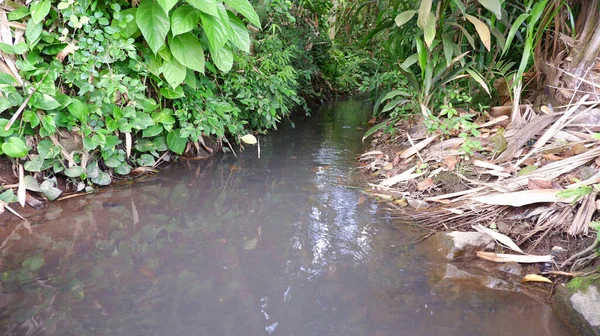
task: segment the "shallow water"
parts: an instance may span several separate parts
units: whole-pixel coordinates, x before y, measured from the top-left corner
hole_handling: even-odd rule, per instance
[[[365,199],[353,185],[355,157],[364,147],[360,140],[369,116],[369,106],[355,99],[328,105],[310,119],[298,120],[294,130],[288,122],[280,131],[260,139],[261,159],[257,158],[257,147],[249,147],[237,159],[230,155],[197,162],[190,162],[123,189],[52,204],[33,219],[33,233],[17,229],[2,250],[0,265],[0,335],[411,335],[571,335],[549,307],[520,294],[436,283],[431,274],[441,266],[416,244],[423,233],[410,226],[393,220],[373,202]]]

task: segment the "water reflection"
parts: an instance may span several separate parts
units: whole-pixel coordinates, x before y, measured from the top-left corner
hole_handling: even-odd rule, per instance
[[[382,219],[376,204],[361,200],[360,191],[350,188],[354,157],[362,147],[360,140],[369,109],[359,101],[346,101],[328,107],[317,116],[261,140],[261,159],[257,158],[256,148],[248,148],[238,159],[228,156],[184,165],[127,188],[58,203],[33,218],[32,234],[22,228],[7,233],[0,266],[0,334],[5,335],[569,335],[547,307],[516,294],[437,285],[428,277],[432,268],[439,267],[410,243],[421,233]]]

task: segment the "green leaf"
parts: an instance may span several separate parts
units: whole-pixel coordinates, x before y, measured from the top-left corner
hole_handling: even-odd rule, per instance
[[[38,256],[34,256],[28,258],[23,261],[21,265],[28,268],[32,271],[36,271],[39,269],[44,265],[44,261],[43,257]]]
[[[150,137],[154,137],[162,133],[163,129],[163,126],[161,125],[153,125],[143,130],[142,135],[142,137],[146,138]]]
[[[251,44],[250,38],[248,30],[241,20],[234,15],[230,12],[228,12],[229,19],[233,33],[230,39],[233,45],[240,50],[249,53]]]
[[[421,0],[421,3],[419,8],[418,15],[417,25],[422,29],[426,26],[428,19],[429,21],[429,16],[431,12],[432,2],[432,0]]]
[[[79,99],[73,98],[71,103],[67,106],[67,108],[70,114],[74,116],[78,121],[84,122],[89,114],[89,110],[88,105],[80,101]]]
[[[53,144],[51,140],[45,139],[39,142],[37,146],[37,150],[39,155],[42,159],[49,159],[57,157],[60,152],[60,149]]]
[[[31,20],[32,20],[36,23],[40,23],[48,14],[51,8],[51,4],[50,0],[40,0],[42,1],[37,1],[31,4],[30,8],[31,14]]]
[[[2,42],[0,42],[0,51],[1,51],[8,54],[16,54],[20,55],[25,53],[28,49],[28,45],[24,42],[19,43],[16,45],[7,44]]]
[[[54,98],[47,94],[34,93],[35,100],[32,105],[37,108],[44,110],[52,110],[57,108],[61,106],[59,102]]]
[[[172,111],[169,109],[164,109],[157,114],[153,116],[153,120],[157,123],[160,123],[166,125],[171,125],[175,124],[176,120],[172,115]]]
[[[169,132],[167,136],[167,144],[169,149],[175,153],[181,155],[184,151],[186,147],[188,140],[187,138],[183,138],[179,136],[178,137],[179,131],[180,130],[174,130],[170,132]]]
[[[30,14],[29,12],[29,8],[25,6],[19,6],[18,8],[12,11],[9,11],[7,15],[9,21],[15,21],[23,18]],[[11,5],[11,6],[15,5],[19,5],[16,3],[12,4]]]
[[[31,47],[32,46],[38,41],[38,40],[41,35],[43,28],[43,24],[40,22],[37,23],[32,20],[29,20],[26,26],[25,34],[27,41]]]
[[[218,16],[218,12],[217,3],[215,0],[186,0],[189,4],[203,12],[210,15],[214,16]]]
[[[186,33],[169,38],[169,47],[174,58],[180,63],[188,68],[204,74],[204,51],[200,42],[192,33]]]
[[[12,189],[9,189],[4,192],[0,194],[0,201],[2,201],[6,203],[10,203],[17,202],[18,200]]]
[[[183,82],[186,76],[186,67],[179,63],[176,59],[172,59],[171,62],[165,62],[162,68],[162,72],[167,82],[172,88],[176,88],[180,84]]]
[[[155,159],[152,155],[148,154],[142,154],[138,160],[137,161],[140,166],[143,166],[152,167],[156,164]]]
[[[75,166],[65,169],[64,174],[72,178],[80,177],[81,175],[85,174],[85,170],[83,167],[79,166]]]
[[[229,35],[230,31],[229,22],[226,22],[227,26],[221,20],[220,16],[214,16],[208,15],[204,13],[200,13],[200,17],[202,22],[202,26],[206,34],[211,50],[217,50],[223,47],[229,39]]]
[[[248,0],[225,0],[224,2],[230,7],[234,9],[245,17],[254,25],[259,28],[261,28],[260,20],[256,12]]]
[[[211,56],[215,66],[223,72],[228,73],[231,69],[233,65],[233,54],[231,50],[228,46],[225,46],[216,51],[211,50]]]
[[[14,158],[22,158],[28,154],[29,150],[25,143],[22,139],[15,137],[11,137],[2,144],[2,151],[7,155]]]
[[[40,186],[40,190],[49,201],[52,201],[59,197],[62,192],[61,190],[55,187],[55,182],[54,182],[50,180],[45,180]],[[55,171],[56,173],[56,168]]]
[[[153,0],[143,0],[139,6],[136,13],[136,22],[152,51],[156,54],[165,43],[165,39],[170,28],[170,21],[168,15],[164,10],[163,7]]]
[[[494,14],[498,19],[501,19],[502,15],[501,9],[501,5],[499,0],[478,0],[479,3]]]
[[[166,13],[167,13],[177,4],[178,0],[156,0],[159,5],[163,8]]]
[[[122,35],[126,38],[132,37],[133,36],[137,34],[140,30],[136,22],[137,8],[128,8],[130,9],[123,10],[121,13],[123,16],[132,15],[134,19],[127,23],[125,27],[122,31]]]
[[[503,50],[502,56],[503,54],[504,56],[509,49],[510,49],[512,41],[518,30],[525,20],[529,18],[530,14],[527,13],[523,13],[513,22],[510,30],[507,36],[504,46],[502,46]]]
[[[173,89],[166,87],[160,89],[160,92],[162,96],[168,99],[175,99],[183,97],[185,95],[182,87],[178,86],[177,88]],[[187,74],[186,77],[187,79]]]
[[[415,14],[417,12],[414,10],[408,10],[398,14],[395,18],[395,22],[398,28],[402,26],[409,21],[410,21]]]
[[[430,49],[436,34],[436,17],[434,13],[430,13],[430,14],[425,26],[423,29],[424,31],[424,38],[425,42]]]
[[[184,5],[179,7],[172,13],[171,18],[171,30],[173,35],[179,35],[190,31],[197,27],[200,18],[196,10],[192,6],[188,5]]]
[[[38,155],[32,157],[30,161],[25,162],[24,167],[25,170],[31,172],[40,172],[44,163],[44,160]]]
[[[11,75],[1,72],[0,73],[0,84],[11,85],[9,86],[14,86],[18,83],[15,78]]]
[[[7,125],[9,121],[8,119],[0,118],[0,137],[6,137],[12,135],[13,131],[13,129],[12,127],[7,130],[5,130],[5,126]]]
[[[108,173],[104,172],[100,172],[98,176],[99,177],[93,178],[91,180],[92,182],[98,185],[103,186],[109,185],[112,181],[111,177]]]
[[[473,79],[478,83],[479,83],[482,88],[487,92],[490,97],[491,97],[491,94],[488,86],[482,76],[475,70],[470,68],[465,68],[466,72],[470,74]]]

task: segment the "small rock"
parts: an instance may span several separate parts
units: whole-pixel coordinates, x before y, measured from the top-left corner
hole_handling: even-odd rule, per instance
[[[453,283],[468,287],[472,286],[479,287],[479,286],[491,289],[515,292],[519,291],[518,290],[517,286],[502,279],[487,275],[479,275],[470,273],[464,270],[459,269],[458,267],[452,264],[446,264],[441,277],[439,278],[442,283],[448,285],[449,281]]]
[[[431,236],[427,241],[435,251],[441,255],[446,259],[452,261],[465,256],[474,256],[476,251],[479,251],[493,248],[495,243],[492,237],[486,234],[477,232],[451,232],[449,233],[437,233]]]

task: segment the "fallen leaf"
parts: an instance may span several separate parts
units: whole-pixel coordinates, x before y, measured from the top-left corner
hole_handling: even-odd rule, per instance
[[[240,138],[241,141],[247,144],[252,145],[257,143],[257,140],[255,136],[251,134],[247,134]]]
[[[357,205],[360,205],[364,203],[365,202],[365,198],[364,196],[360,196],[357,202]]]
[[[570,149],[573,155],[577,155],[583,153],[587,151],[587,149],[582,143],[578,143],[578,144],[573,145]]]
[[[547,181],[538,179],[529,179],[528,182],[528,189],[530,190],[549,189],[553,189],[553,187],[552,182]]]
[[[543,154],[542,157],[547,160],[553,162],[562,160],[563,158],[553,154]]]
[[[400,182],[410,180],[420,176],[424,174],[424,173],[417,174],[413,174],[413,173],[416,169],[416,167],[412,167],[402,173],[387,179],[381,181],[379,185],[389,187]]]
[[[393,163],[389,162],[387,163],[383,166],[383,170],[389,171],[393,169],[394,167]]]
[[[70,54],[71,54],[78,48],[72,43],[71,43],[66,46],[56,55],[56,59],[60,61],[61,62]]]
[[[405,159],[415,154],[419,151],[424,148],[436,139],[438,138],[438,135],[434,135],[412,146],[403,152],[400,156],[401,158]]]
[[[26,190],[24,178],[24,169],[22,165],[18,164],[19,175],[19,179],[18,190],[17,192],[19,204],[23,207],[25,206],[26,202]]]
[[[257,238],[252,238],[254,239],[249,240],[244,244],[243,248],[246,250],[251,250],[255,249],[257,244],[258,240]]]
[[[456,156],[448,155],[450,156],[445,156],[443,160],[444,165],[451,171],[455,170],[456,165],[458,162],[458,160]]]
[[[489,261],[501,263],[507,262],[528,263],[539,263],[552,262],[553,260],[552,255],[537,256],[539,255],[521,255],[505,254],[489,252],[481,251],[477,251],[476,253],[478,257]]]
[[[130,132],[125,132],[126,148],[126,156],[128,159],[131,155],[132,145],[132,137]]]
[[[471,198],[473,200],[481,203],[493,205],[507,205],[517,207],[530,204],[539,203],[552,202],[550,203],[559,202],[568,203],[572,201],[572,198],[559,198],[557,195],[561,190],[547,189],[542,189],[538,190],[529,190],[514,192],[490,194],[492,195],[479,196]]]
[[[535,274],[527,274],[522,280],[522,282],[539,282],[554,283],[549,279],[548,278]]]
[[[535,158],[531,158],[531,157],[523,161],[523,164],[527,166],[533,165],[535,164],[537,160]]]
[[[417,184],[417,187],[418,191],[424,191],[429,189],[435,185],[434,180],[430,178],[427,178]]]
[[[517,252],[525,254],[519,246],[507,236],[503,234],[494,231],[485,227],[479,224],[472,226],[476,231],[488,234],[490,236],[495,240],[505,246]]]

